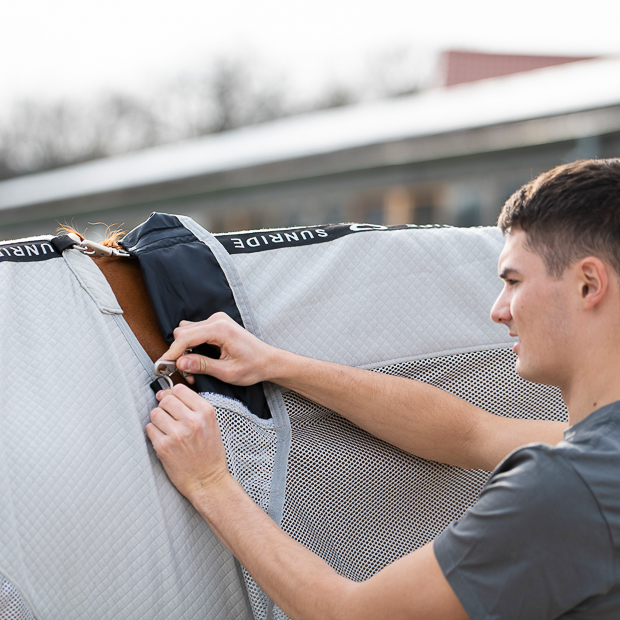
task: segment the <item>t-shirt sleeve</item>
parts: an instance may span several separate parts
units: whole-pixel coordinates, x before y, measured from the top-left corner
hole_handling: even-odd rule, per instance
[[[559,617],[591,596],[605,591],[613,581],[613,556],[608,529],[595,499],[586,484],[567,461],[550,447],[541,444],[524,447],[511,454],[492,475],[475,505],[434,540],[434,551],[441,569],[471,620],[551,619]]]

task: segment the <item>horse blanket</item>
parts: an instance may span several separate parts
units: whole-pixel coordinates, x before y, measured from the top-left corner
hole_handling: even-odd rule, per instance
[[[153,365],[127,325],[111,289],[93,260],[75,250],[56,252],[48,237],[0,245],[0,340],[3,352],[0,379],[0,614],[2,620],[136,619],[252,618],[235,560],[167,479],[143,432],[150,412],[156,404],[150,385],[154,378]]]
[[[16,247],[26,256],[25,244],[15,243],[0,250],[1,332],[4,353],[0,417],[0,566],[6,590],[38,618],[244,618],[285,618],[217,541],[188,503],[170,485],[142,432],[154,399],[148,387],[153,378],[150,362],[124,322],[115,298],[93,262],[72,249],[52,258],[14,261]],[[513,344],[505,329],[492,323],[487,313],[500,288],[495,269],[503,241],[498,230],[352,224],[250,232],[213,236],[187,217],[156,214],[126,237],[122,244],[139,260],[164,334],[170,341],[172,328],[182,319],[199,320],[222,308],[265,341],[301,354],[428,382],[454,393],[498,415],[566,420],[558,390],[521,381],[514,371]],[[488,474],[426,461],[384,444],[330,411],[272,384],[241,390],[206,379],[198,387],[216,408],[231,471],[254,500],[292,536],[351,579],[362,580],[431,539],[474,502]],[[0,620],[24,616],[1,615]]]

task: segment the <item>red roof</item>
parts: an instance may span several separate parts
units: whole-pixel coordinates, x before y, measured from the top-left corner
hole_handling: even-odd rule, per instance
[[[442,85],[449,86],[541,68],[597,58],[596,56],[550,56],[506,54],[496,54],[452,50],[443,53],[442,60]]]

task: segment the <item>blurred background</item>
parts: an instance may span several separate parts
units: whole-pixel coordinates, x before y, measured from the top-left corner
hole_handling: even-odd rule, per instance
[[[432,4],[398,0],[228,1],[220,4],[203,0],[5,0],[0,21],[0,239],[54,233],[58,223],[71,223],[94,239],[110,224],[129,230],[156,211],[190,215],[211,232],[335,223],[493,225],[505,199],[525,182],[552,166],[583,158],[620,156],[620,2],[600,0],[594,5],[554,0],[523,0],[510,6],[493,0],[440,0]]]

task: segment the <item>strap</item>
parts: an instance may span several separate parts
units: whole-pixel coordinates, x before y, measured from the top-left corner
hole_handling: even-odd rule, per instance
[[[67,235],[60,235],[49,240],[54,249],[61,254],[65,250],[73,247],[78,244],[76,241]]]

